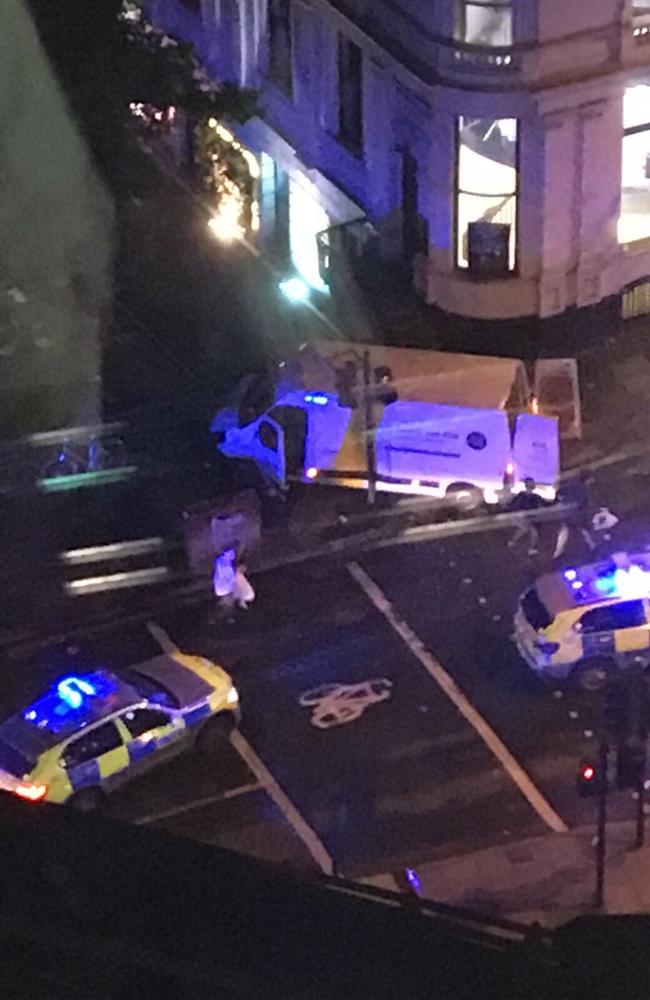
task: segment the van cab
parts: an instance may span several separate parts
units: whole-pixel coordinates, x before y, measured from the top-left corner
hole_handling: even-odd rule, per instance
[[[585,690],[595,690],[603,686],[611,675],[643,657],[650,661],[650,552],[637,554],[620,553],[603,562],[565,569],[542,576],[521,595],[514,620],[514,638],[520,655],[539,676],[555,680],[573,679]]]

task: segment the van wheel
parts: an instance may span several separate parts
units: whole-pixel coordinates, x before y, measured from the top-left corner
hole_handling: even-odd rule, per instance
[[[104,800],[104,795],[99,788],[86,788],[74,793],[70,800],[70,805],[78,811],[86,813],[96,811],[100,808]]]
[[[472,484],[459,482],[450,484],[447,489],[445,494],[448,498],[453,499],[458,508],[465,511],[469,511],[477,509],[483,503],[483,496],[481,490]]]
[[[577,685],[584,691],[595,692],[603,689],[614,672],[614,662],[606,657],[594,657],[583,661],[576,666],[572,673],[572,677]]]
[[[223,712],[207,721],[200,730],[196,739],[196,749],[202,755],[209,756],[219,751],[227,740],[235,725],[235,718],[231,712]]]

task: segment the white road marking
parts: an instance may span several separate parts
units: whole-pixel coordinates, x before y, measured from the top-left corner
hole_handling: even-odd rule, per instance
[[[299,697],[299,705],[313,708],[310,724],[316,728],[326,729],[342,725],[357,720],[370,705],[379,703],[391,697],[392,682],[386,678],[377,678],[356,684],[329,683],[306,691]]]
[[[200,798],[170,809],[146,815],[135,820],[133,825],[146,825],[179,816],[195,810],[200,809],[219,802],[229,800],[250,793],[262,790],[264,785],[257,781],[228,790],[216,795]]]
[[[352,561],[346,568],[373,604],[402,639],[409,649],[475,730],[538,815],[554,832],[567,832],[569,828],[536,786],[530,777],[489,724],[471,703],[446,670],[425,646],[406,621],[400,618],[383,592],[374,581],[358,563]]]
[[[151,621],[147,623],[147,628],[152,636],[160,646],[163,652],[169,653],[178,652],[178,647],[173,641],[165,630],[161,626],[154,622]]]
[[[317,834],[308,824],[301,815],[265,765],[239,730],[233,730],[229,740],[250,769],[263,786],[265,790],[307,848],[314,859],[324,873],[328,875],[334,874],[334,862]]]
[[[254,775],[298,836],[303,842],[316,862],[324,873],[330,875],[334,874],[334,862],[316,833],[306,822],[266,766],[240,731],[236,729],[230,735],[231,744]],[[154,622],[149,622],[147,628],[165,652],[172,652],[178,648],[165,630]]]

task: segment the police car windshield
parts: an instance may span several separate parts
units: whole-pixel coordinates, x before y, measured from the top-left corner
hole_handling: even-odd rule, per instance
[[[524,614],[531,626],[536,630],[547,628],[551,624],[552,618],[548,610],[541,600],[534,586],[526,592],[521,603]]]
[[[155,681],[134,669],[120,670],[120,676],[144,699],[154,704],[157,704],[168,708],[179,709],[179,702],[172,694],[157,681]]]

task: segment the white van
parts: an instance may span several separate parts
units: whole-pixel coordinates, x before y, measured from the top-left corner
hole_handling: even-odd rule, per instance
[[[511,420],[505,411],[400,401],[382,407],[375,433],[375,483],[378,491],[445,497],[456,493],[475,502],[496,503],[523,489],[526,480],[533,479],[536,492],[545,499],[554,500],[559,470],[559,446],[556,419],[523,413]],[[291,479],[366,489],[368,484],[368,456],[366,448],[365,409],[340,406],[336,393],[295,391],[284,394],[268,412],[247,426],[229,428],[218,448],[229,457],[251,459],[271,478],[284,487]]]

